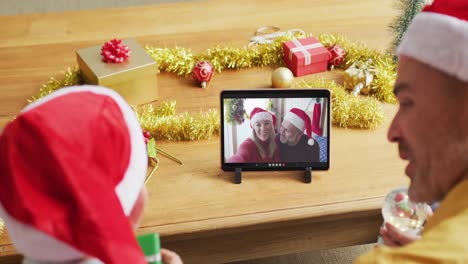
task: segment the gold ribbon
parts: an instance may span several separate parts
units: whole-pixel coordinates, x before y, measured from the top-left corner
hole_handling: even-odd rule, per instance
[[[303,30],[299,29],[293,29],[286,31],[280,31],[280,27],[270,26],[262,26],[256,30],[254,34],[255,36],[251,38],[250,42],[248,46],[255,45],[269,44],[273,43],[275,39],[281,36],[288,34],[294,35],[296,33],[300,33],[305,36],[305,32]]]

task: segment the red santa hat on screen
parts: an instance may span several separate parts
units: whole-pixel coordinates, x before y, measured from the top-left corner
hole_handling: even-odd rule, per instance
[[[250,118],[250,126],[253,127],[253,125],[257,122],[261,120],[267,120],[271,122],[272,122],[274,128],[276,125],[276,117],[273,113],[258,107],[256,107],[251,111]]]
[[[309,140],[308,139],[308,144],[310,145],[314,145],[314,141],[312,137],[312,125],[311,120],[307,113],[300,109],[296,108],[293,108],[285,115],[284,120],[288,121],[301,131],[305,133]]]
[[[85,256],[95,257],[105,263],[146,263],[144,256],[135,238],[132,227],[127,217],[130,213],[144,184],[147,167],[147,159],[146,148],[140,126],[134,113],[128,104],[114,91],[96,86],[77,86],[59,90],[29,105],[12,121],[6,126],[0,138],[0,217],[4,219],[10,236],[17,250],[27,258],[39,261],[61,262],[75,260]]]
[[[435,0],[432,4],[425,7],[422,12],[416,15],[407,30],[397,50],[398,55],[404,55],[413,58],[441,71],[458,78],[463,81],[468,82],[468,0]]]

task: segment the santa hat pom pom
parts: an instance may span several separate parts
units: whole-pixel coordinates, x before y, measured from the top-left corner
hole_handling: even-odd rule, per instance
[[[308,143],[308,145],[313,146],[315,142],[313,138],[309,138]]]

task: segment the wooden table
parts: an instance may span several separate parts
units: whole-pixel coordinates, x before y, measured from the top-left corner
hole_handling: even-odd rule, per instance
[[[232,184],[233,174],[222,172],[219,165],[220,141],[218,136],[209,140],[189,142],[159,142],[159,146],[183,160],[184,164],[180,165],[162,157],[160,168],[148,184],[150,199],[139,233],[155,231],[161,233],[163,246],[178,251],[187,263],[218,263],[312,250],[368,243],[375,241],[381,221],[380,209],[384,196],[389,190],[407,184],[403,171],[404,163],[398,159],[396,147],[386,141],[386,132],[390,119],[396,111],[396,106],[385,105],[386,123],[376,131],[333,129],[331,139],[331,169],[326,172],[315,172],[312,184],[303,184],[301,172],[244,173],[244,182],[240,185]],[[112,38],[136,37],[140,43],[165,47],[184,46],[197,52],[218,44],[238,46],[246,45],[259,26],[274,25],[282,29],[301,28],[307,32],[333,32],[347,35],[350,39],[363,41],[374,48],[384,51],[392,40],[387,25],[397,13],[392,6],[392,1],[303,0],[283,1],[257,0],[211,0],[153,6],[34,15],[0,16],[0,128],[26,105],[26,100],[37,93],[40,87],[47,79],[76,64],[74,53],[76,49],[100,44]],[[208,90],[197,88],[191,79],[163,73],[158,76],[160,99],[177,100],[178,111],[195,112],[218,106],[219,92],[223,89],[239,89],[269,87],[272,68],[255,68],[239,71],[227,71],[216,75]],[[10,256],[16,252],[6,234],[0,237],[0,256]]]

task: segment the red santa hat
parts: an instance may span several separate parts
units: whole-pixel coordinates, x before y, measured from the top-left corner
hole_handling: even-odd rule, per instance
[[[425,7],[422,12],[416,15],[407,30],[397,50],[398,55],[405,55],[422,62],[432,67],[455,77],[468,83],[468,1],[464,0],[435,0],[432,4]]]
[[[309,145],[314,145],[314,141],[312,137],[312,126],[310,117],[302,110],[297,108],[293,108],[285,115],[284,120],[288,121],[301,131],[304,132],[309,139],[308,142]]]
[[[276,125],[276,117],[273,113],[258,107],[256,107],[251,111],[250,118],[250,126],[253,127],[253,125],[257,122],[261,120],[267,120],[271,122],[272,122],[274,128]]]
[[[78,86],[61,89],[29,105],[12,121],[6,126],[0,138],[0,215],[4,220],[10,236],[17,250],[31,260],[57,262],[73,260],[86,256],[95,257],[105,263],[145,263],[145,258],[135,238],[132,227],[127,217],[130,213],[144,184],[147,167],[147,159],[146,148],[139,123],[130,106],[115,91],[95,86]]]

